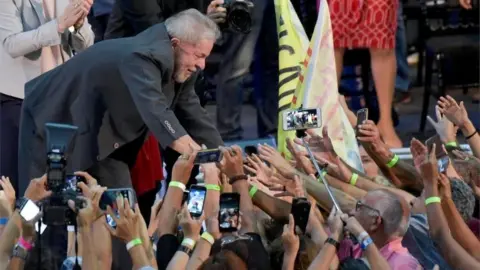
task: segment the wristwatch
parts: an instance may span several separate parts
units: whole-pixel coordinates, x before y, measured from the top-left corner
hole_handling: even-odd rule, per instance
[[[15,257],[19,258],[24,261],[26,261],[28,255],[28,251],[20,245],[18,244],[16,244],[13,250],[12,257],[12,258]]]
[[[15,209],[21,211],[24,206],[29,200],[28,198],[22,197],[20,198],[18,198],[15,203]]]
[[[191,249],[191,248],[184,245],[180,245],[178,249],[178,251],[184,252],[190,257],[192,255],[193,251],[193,249]]]

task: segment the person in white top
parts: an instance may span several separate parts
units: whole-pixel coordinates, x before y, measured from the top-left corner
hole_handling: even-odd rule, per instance
[[[24,96],[24,84],[42,73],[46,72],[65,62],[76,53],[80,52],[93,44],[94,36],[86,17],[94,0],[0,0],[0,175],[9,176],[16,189],[18,162],[17,158],[18,146],[18,131],[20,115],[20,110]]]

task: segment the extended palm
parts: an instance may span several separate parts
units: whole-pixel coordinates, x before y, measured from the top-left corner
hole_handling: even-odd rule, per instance
[[[461,101],[459,105],[452,97],[448,96],[446,98],[444,97],[440,97],[438,104],[441,113],[445,115],[446,118],[454,124],[459,127],[463,127],[468,120],[468,115],[463,103]]]

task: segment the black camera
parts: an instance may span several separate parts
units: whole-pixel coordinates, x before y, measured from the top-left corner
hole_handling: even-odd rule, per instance
[[[81,200],[77,199],[77,192],[67,187],[66,172],[67,159],[65,153],[70,146],[72,140],[77,130],[76,126],[52,123],[45,124],[47,140],[47,190],[52,191],[52,195],[42,204],[43,216],[43,223],[47,225],[59,226],[60,225],[75,225],[76,221],[76,213],[70,209],[68,205],[68,200],[73,200],[77,208],[82,208],[85,203]]]
[[[226,8],[226,19],[227,27],[237,32],[246,33],[250,32],[252,24],[253,19],[252,18],[252,12],[254,5],[252,1],[246,0],[224,0],[223,8]]]

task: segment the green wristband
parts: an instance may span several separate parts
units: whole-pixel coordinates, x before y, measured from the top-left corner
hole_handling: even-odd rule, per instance
[[[358,179],[359,175],[355,173],[353,173],[350,179],[350,184],[353,186],[355,186]]]
[[[176,187],[182,189],[182,191],[185,191],[186,187],[185,184],[182,183],[177,181],[170,181],[169,186],[170,187]]]
[[[453,142],[449,142],[445,144],[445,146],[456,147],[458,147],[458,145],[456,141],[451,141]]]
[[[433,203],[441,203],[441,198],[437,196],[432,196],[434,197],[430,197],[425,200],[425,204],[426,206]]]
[[[253,184],[249,191],[249,194],[251,198],[253,198],[255,194],[258,190],[258,188],[254,185]]]
[[[398,163],[399,159],[399,158],[395,153],[393,157],[386,165],[388,168],[392,168]]]
[[[206,184],[205,186],[207,190],[221,191],[221,189],[219,185],[213,184]]]

